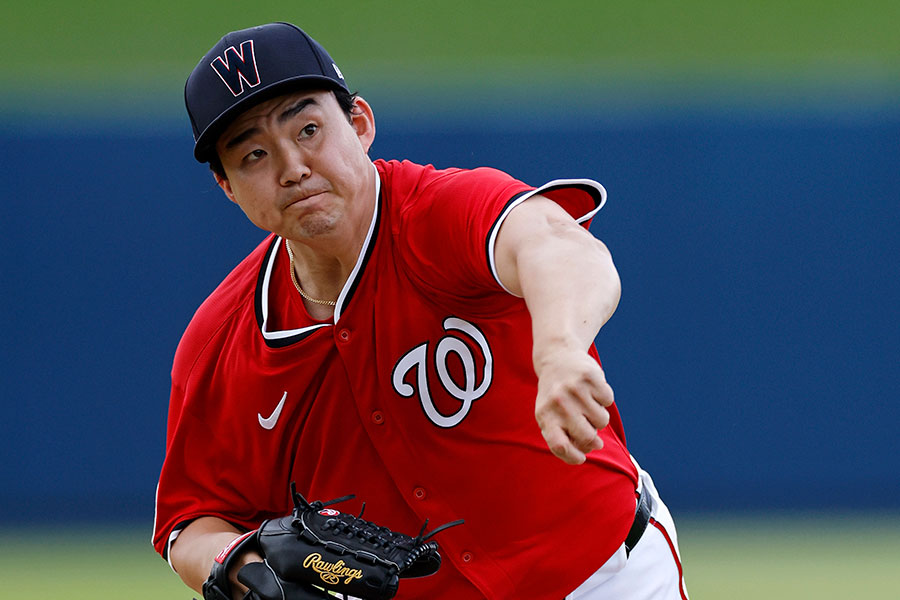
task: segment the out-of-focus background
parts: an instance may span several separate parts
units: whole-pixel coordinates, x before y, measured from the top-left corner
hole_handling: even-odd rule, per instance
[[[190,593],[150,549],[155,484],[163,456],[170,363],[179,337],[198,304],[262,236],[218,190],[206,169],[193,161],[191,132],[182,104],[183,80],[206,50],[228,31],[279,19],[298,23],[327,47],[352,86],[373,104],[379,129],[372,157],[407,158],[440,166],[496,166],[534,185],[559,177],[591,177],[606,185],[610,198],[591,228],[612,250],[625,286],[620,308],[596,340],[636,456],[651,472],[678,521],[689,589],[695,598],[894,597],[900,587],[900,319],[900,3],[885,0],[717,2],[528,2],[256,2],[34,2],[4,8],[0,29],[0,89],[2,326],[0,453],[0,582],[14,598],[190,598]]]

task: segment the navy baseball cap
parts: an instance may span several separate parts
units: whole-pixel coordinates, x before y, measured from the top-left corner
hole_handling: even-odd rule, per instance
[[[325,89],[340,89],[350,93],[340,70],[325,49],[297,26],[287,23],[273,23],[228,33],[201,59],[188,78],[185,87],[185,103],[191,121],[195,143],[194,156],[200,162],[208,162],[219,135],[238,115],[254,105],[297,88],[322,85]]]

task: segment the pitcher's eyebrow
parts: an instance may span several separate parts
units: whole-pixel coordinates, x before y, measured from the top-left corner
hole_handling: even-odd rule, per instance
[[[280,123],[287,121],[301,112],[309,105],[319,105],[314,98],[304,98],[282,112],[278,119]]]
[[[225,145],[225,149],[229,150],[239,145],[251,137],[259,132],[259,129],[255,127],[251,127],[246,129],[232,137]]]
[[[278,121],[282,123],[290,119],[304,110],[307,106],[314,105],[319,105],[314,98],[304,98],[288,108],[278,116]],[[261,131],[256,127],[250,127],[242,131],[231,138],[225,145],[226,150],[232,149]]]

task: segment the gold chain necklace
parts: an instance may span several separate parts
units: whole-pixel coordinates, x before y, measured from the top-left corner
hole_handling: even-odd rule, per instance
[[[290,261],[290,271],[292,282],[297,290],[303,298],[313,303],[321,305],[332,306],[336,306],[336,300],[322,300],[314,298],[305,293],[298,282],[295,272],[294,263],[294,256],[287,239],[285,237],[285,245]]]

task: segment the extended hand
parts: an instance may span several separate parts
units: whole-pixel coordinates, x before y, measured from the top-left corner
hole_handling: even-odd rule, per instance
[[[574,465],[583,463],[586,459],[586,453],[604,447],[597,431],[609,424],[609,414],[606,408],[613,404],[614,394],[600,365],[586,352],[569,351],[554,353],[550,359],[542,361],[537,368],[539,380],[535,409],[536,420],[551,452],[565,462]]]

